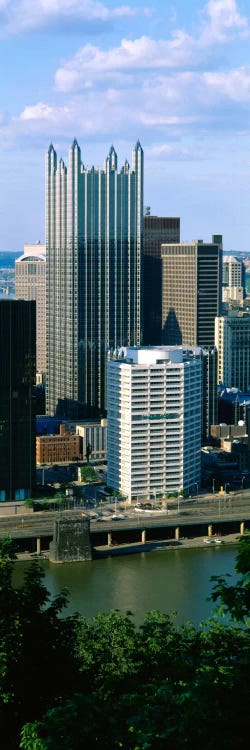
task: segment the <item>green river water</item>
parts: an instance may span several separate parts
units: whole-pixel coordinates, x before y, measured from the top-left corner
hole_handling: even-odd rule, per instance
[[[133,612],[136,624],[141,624],[146,611],[157,609],[166,613],[177,612],[176,623],[181,624],[189,619],[196,625],[213,614],[213,604],[207,600],[212,588],[210,576],[230,573],[234,582],[236,578],[234,570],[236,552],[236,546],[232,545],[202,549],[185,549],[161,550],[117,557],[95,560],[91,562],[64,564],[55,565],[45,560],[40,561],[45,573],[45,583],[51,595],[57,595],[63,587],[67,587],[69,592],[69,602],[66,615],[77,611],[89,620],[100,611],[109,611],[115,608],[125,611],[129,610]],[[22,580],[23,574],[29,562],[18,562],[15,566],[15,584]]]

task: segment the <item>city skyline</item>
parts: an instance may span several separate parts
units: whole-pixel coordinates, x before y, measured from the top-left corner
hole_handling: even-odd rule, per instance
[[[1,141],[0,160],[1,218],[0,250],[20,251],[25,242],[44,241],[44,155],[51,140],[65,159],[68,145],[75,136],[82,143],[83,163],[103,166],[103,156],[113,142],[122,164],[130,151],[130,144],[139,138],[145,153],[145,203],[151,206],[151,214],[181,216],[182,241],[209,237],[212,229],[223,232],[225,251],[248,251],[248,199],[250,132],[250,54],[249,50],[250,16],[247,0],[189,0],[177,0],[165,6],[158,0],[152,3],[112,0],[105,2],[70,0],[39,0],[35,5],[29,0],[0,0],[0,58],[2,62],[0,128]]]

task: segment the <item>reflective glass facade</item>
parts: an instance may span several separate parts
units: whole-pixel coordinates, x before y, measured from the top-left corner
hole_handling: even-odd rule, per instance
[[[47,413],[68,417],[77,417],[103,413],[105,409],[106,350],[129,344],[140,344],[142,323],[141,317],[143,228],[143,152],[138,141],[133,151],[131,168],[126,161],[119,173],[117,169],[117,156],[112,146],[103,169],[85,168],[81,160],[81,151],[75,140],[69,150],[68,169],[61,159],[58,164],[55,149],[51,145],[47,155],[46,196],[47,305]]]

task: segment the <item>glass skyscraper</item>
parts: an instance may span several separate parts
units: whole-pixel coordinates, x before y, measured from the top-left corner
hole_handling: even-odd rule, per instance
[[[46,242],[47,264],[47,413],[68,417],[88,416],[103,413],[105,409],[106,352],[119,346],[140,344],[142,333],[142,315],[143,189],[143,152],[139,141],[133,150],[131,168],[127,161],[118,173],[117,156],[112,145],[103,169],[87,168],[83,165],[78,142],[74,140],[69,150],[68,169],[62,159],[57,162],[57,154],[51,144],[46,159]]]

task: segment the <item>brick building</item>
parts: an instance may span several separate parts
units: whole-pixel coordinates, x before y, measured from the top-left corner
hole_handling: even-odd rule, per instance
[[[60,435],[45,435],[36,437],[36,460],[37,464],[49,464],[74,461],[80,459],[82,455],[82,440],[81,436],[67,432],[65,425],[61,424],[60,427]]]

